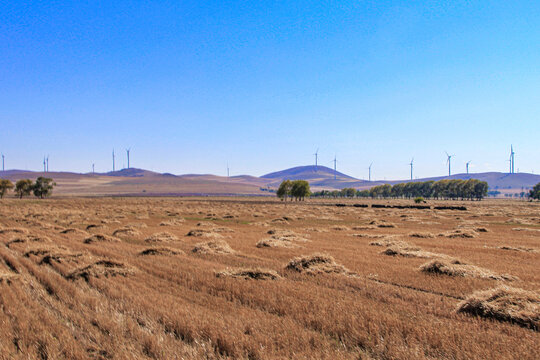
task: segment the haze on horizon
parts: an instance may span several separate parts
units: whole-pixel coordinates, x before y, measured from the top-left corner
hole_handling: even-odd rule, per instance
[[[6,157],[6,169],[41,170],[44,155],[50,155],[50,171],[90,172],[93,162],[97,172],[111,171],[111,149],[117,151],[117,169],[127,165],[124,148],[131,148],[131,166],[160,172],[225,174],[229,162],[232,175],[245,174],[258,175],[315,162],[313,154],[319,147],[319,164],[332,167],[332,159],[337,155],[339,172],[365,179],[371,162],[373,179],[408,179],[410,159],[415,158],[415,178],[447,175],[445,150],[453,155],[453,173],[465,172],[465,163],[471,159],[471,172],[508,171],[509,145],[514,144],[517,172],[538,172],[540,121],[540,47],[540,3],[521,1],[456,1],[442,5],[435,1],[411,4],[407,2],[342,2],[319,4],[305,1],[277,3],[169,2],[149,3],[123,1],[86,4],[74,1],[28,4],[13,0],[0,3],[0,124],[0,150]]]

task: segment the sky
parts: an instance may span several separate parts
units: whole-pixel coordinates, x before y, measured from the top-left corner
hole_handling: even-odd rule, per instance
[[[96,172],[111,171],[113,147],[117,153],[117,168],[127,165],[125,149],[131,148],[131,167],[178,174],[203,173],[225,175],[228,162],[231,175],[248,174],[257,176],[295,166],[314,164],[314,153],[319,148],[319,164],[331,167],[336,156],[338,170],[359,179],[366,178],[372,162],[372,179],[409,179],[409,164],[414,157],[414,178],[447,175],[446,150],[452,157],[452,172],[465,172],[465,162],[471,161],[470,172],[507,171],[510,146],[514,144],[516,171],[540,173],[540,1],[303,1],[55,1],[29,2],[4,0],[0,4],[0,147],[8,169],[41,170],[44,155],[49,155],[49,171],[90,172],[94,163]]]

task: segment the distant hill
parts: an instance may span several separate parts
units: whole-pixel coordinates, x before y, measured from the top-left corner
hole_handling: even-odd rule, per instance
[[[133,168],[104,173],[90,173],[84,174],[68,172],[51,172],[47,173],[17,170],[0,171],[0,178],[6,178],[14,181],[24,178],[34,179],[41,175],[53,178],[58,185],[54,193],[61,195],[91,195],[106,196],[131,195],[271,195],[270,189],[276,189],[282,181],[287,179],[294,180],[301,179],[309,181],[313,190],[326,189],[330,190],[351,187],[358,189],[368,189],[374,186],[386,183],[391,184],[408,182],[412,180],[374,181],[359,180],[353,177],[324,166],[301,166],[267,174],[260,177],[245,175],[226,177],[207,174],[194,174],[176,175],[168,173],[163,174],[142,169]],[[505,192],[519,192],[522,188],[527,191],[540,181],[540,175],[525,173],[512,174],[495,172],[469,174],[456,174],[451,176],[433,177],[413,180],[420,181],[450,179],[468,179],[472,178],[488,182],[490,189]]]

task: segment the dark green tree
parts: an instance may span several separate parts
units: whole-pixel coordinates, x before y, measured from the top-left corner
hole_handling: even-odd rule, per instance
[[[32,189],[35,196],[38,197],[42,199],[51,195],[52,193],[53,187],[57,185],[56,184],[51,178],[39,177],[38,177],[35,184],[33,185]]]
[[[530,189],[529,196],[531,199],[540,200],[540,183],[539,183],[535,185],[531,191]]]
[[[15,192],[21,200],[23,196],[27,196],[30,195],[33,189],[33,184],[32,180],[28,179],[21,179],[16,182],[15,187]]]

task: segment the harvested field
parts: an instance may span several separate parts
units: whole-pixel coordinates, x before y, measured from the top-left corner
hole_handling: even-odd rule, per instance
[[[15,359],[458,359],[537,359],[540,348],[538,309],[540,204],[515,201],[430,201],[431,209],[407,208],[413,200],[362,200],[367,204],[385,205],[379,208],[352,206],[356,200],[339,199],[345,206],[336,206],[332,200],[311,200],[286,203],[267,198],[54,198],[42,200],[0,199],[0,358]],[[473,238],[461,235],[474,230]],[[451,207],[436,211],[435,206]],[[511,283],[512,288],[496,286]]]

